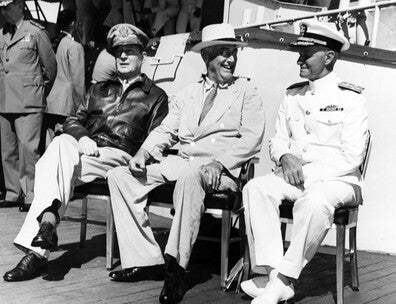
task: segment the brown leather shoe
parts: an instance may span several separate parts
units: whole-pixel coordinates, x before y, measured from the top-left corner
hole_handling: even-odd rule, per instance
[[[128,268],[117,271],[113,271],[108,274],[114,281],[125,282],[135,282],[145,280],[162,280],[164,276],[164,271],[165,269],[163,264],[158,265],[146,266],[140,267],[136,267]]]
[[[12,281],[21,281],[28,280],[32,279],[41,275],[47,271],[47,260],[44,258],[39,258],[36,254],[30,253],[25,256],[20,261],[15,268],[5,273],[3,277],[5,281],[11,282]]]
[[[53,249],[57,247],[58,238],[57,235],[56,231],[55,226],[48,222],[45,222],[41,223],[40,228],[37,234],[33,239],[31,245],[31,246],[35,247],[39,247],[43,249]]]

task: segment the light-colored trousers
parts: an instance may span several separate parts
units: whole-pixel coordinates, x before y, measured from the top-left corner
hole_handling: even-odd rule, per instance
[[[93,157],[80,154],[78,150],[78,141],[73,137],[67,134],[63,134],[59,136],[56,136],[36,165],[36,171],[33,202],[22,227],[14,242],[17,247],[25,251],[30,250],[48,258],[50,251],[31,246],[31,241],[38,232],[40,224],[36,218],[47,208],[52,205],[53,199],[58,199],[62,204],[58,211],[60,218],[62,218],[72,195],[74,186],[92,181],[96,178],[105,178],[107,171],[115,167],[127,165],[132,157],[127,153],[118,149],[109,147],[99,148],[99,157]]]
[[[176,258],[181,267],[186,268],[191,254],[192,248],[196,240],[199,229],[201,218],[205,210],[204,203],[205,193],[211,191],[207,181],[207,176],[201,171],[200,167],[208,162],[195,158],[192,162],[177,156],[168,156],[161,162],[147,166],[147,172],[145,178],[135,178],[127,167],[121,167],[113,169],[108,172],[108,182],[112,199],[112,205],[116,228],[121,260],[122,268],[155,265],[165,263],[159,246],[154,237],[146,211],[147,195],[152,189],[164,183],[176,181],[173,197],[175,212],[165,252]],[[237,190],[237,183],[228,176],[222,175],[219,190]],[[119,231],[129,231],[120,235]]]
[[[25,203],[30,204],[33,198],[33,190],[35,170],[35,165],[40,156],[39,147],[42,124],[43,117],[43,113],[22,113],[20,114],[4,114],[0,115],[1,145],[1,150],[6,194],[5,199],[9,201],[16,202],[20,199],[22,192],[25,196]]]
[[[196,8],[195,4],[191,3],[187,4],[182,4],[180,10],[178,14],[176,25],[176,33],[185,33],[187,29],[187,25],[190,24],[190,28],[192,32],[195,31],[199,31],[199,29],[201,21],[201,16],[197,17],[193,14]]]
[[[173,7],[169,7],[162,11],[158,11],[155,16],[154,22],[152,26],[152,33],[155,35],[164,25],[164,35],[168,35],[176,33],[175,32],[174,24],[173,19],[177,16],[178,12],[178,8]]]
[[[360,187],[341,181],[321,181],[316,183],[304,190],[286,183],[283,178],[272,173],[265,176],[255,178],[248,182],[243,191],[243,201],[245,208],[245,216],[252,270],[258,273],[265,273],[264,266],[268,265],[276,269],[285,276],[297,279],[303,268],[313,257],[333,222],[335,208],[345,205],[357,205],[361,200]],[[283,199],[295,200],[293,211],[293,223],[290,241],[290,245],[284,255],[279,214],[279,205]]]

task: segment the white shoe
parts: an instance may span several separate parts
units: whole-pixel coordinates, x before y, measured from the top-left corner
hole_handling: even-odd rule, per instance
[[[255,298],[259,296],[265,288],[269,280],[268,276],[258,276],[246,281],[245,281],[241,283],[241,289],[248,295],[253,298]]]
[[[265,276],[258,276],[246,281],[242,282],[241,285],[241,289],[248,295],[253,298],[260,296],[262,292],[268,283],[271,279],[277,276],[278,272],[277,270],[272,270],[269,275]]]
[[[293,284],[286,285],[277,277],[272,278],[265,288],[261,291],[259,296],[254,299],[250,304],[277,304],[282,301],[286,301],[294,297],[295,293],[294,289]]]

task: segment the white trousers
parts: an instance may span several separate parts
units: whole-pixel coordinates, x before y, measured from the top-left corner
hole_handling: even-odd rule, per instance
[[[122,268],[155,265],[164,263],[161,250],[153,235],[146,211],[147,195],[151,190],[160,185],[167,182],[177,181],[173,195],[173,200],[175,212],[165,252],[175,257],[180,265],[186,269],[193,246],[196,240],[202,216],[205,210],[204,203],[205,194],[210,191],[205,175],[200,169],[202,162],[198,159],[191,161],[175,156],[169,156],[161,162],[147,166],[147,173],[145,178],[135,178],[127,167],[121,167],[110,170],[107,175],[112,199],[112,205],[120,253]],[[237,189],[237,185],[234,180],[226,176],[221,176],[220,190]],[[128,233],[118,233],[121,231],[128,231]]]
[[[265,273],[264,266],[271,266],[286,276],[297,279],[305,265],[311,260],[332,224],[335,208],[345,205],[357,205],[360,200],[360,187],[340,181],[323,181],[315,183],[307,189],[303,190],[286,183],[283,178],[272,173],[265,176],[254,178],[243,188],[243,201],[245,208],[245,216],[252,270],[258,273]],[[283,199],[295,200],[293,211],[293,222],[290,245],[284,255],[279,216],[279,205]]]
[[[78,141],[73,137],[67,134],[63,134],[54,138],[54,139],[36,165],[35,173],[34,198],[30,209],[26,217],[23,225],[14,242],[17,247],[25,251],[30,250],[48,258],[50,251],[31,246],[31,241],[38,232],[40,224],[37,219],[40,214],[47,208],[51,206],[53,201],[57,199],[61,202],[61,206],[58,211],[60,218],[62,218],[72,195],[74,186],[90,182],[97,178],[105,178],[107,171],[115,167],[128,164],[131,157],[128,153],[118,149],[109,147],[99,148],[99,157],[92,157],[80,154],[78,150]]]

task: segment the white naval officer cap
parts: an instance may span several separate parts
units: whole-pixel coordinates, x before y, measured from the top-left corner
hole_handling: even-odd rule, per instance
[[[0,7],[4,7],[8,5],[14,1],[12,0],[0,0]]]
[[[315,20],[305,20],[300,23],[300,32],[299,36],[297,40],[290,43],[290,46],[294,46],[299,47],[304,46],[321,45],[338,52],[347,50],[350,46],[348,39],[340,32],[330,27],[326,24]]]

